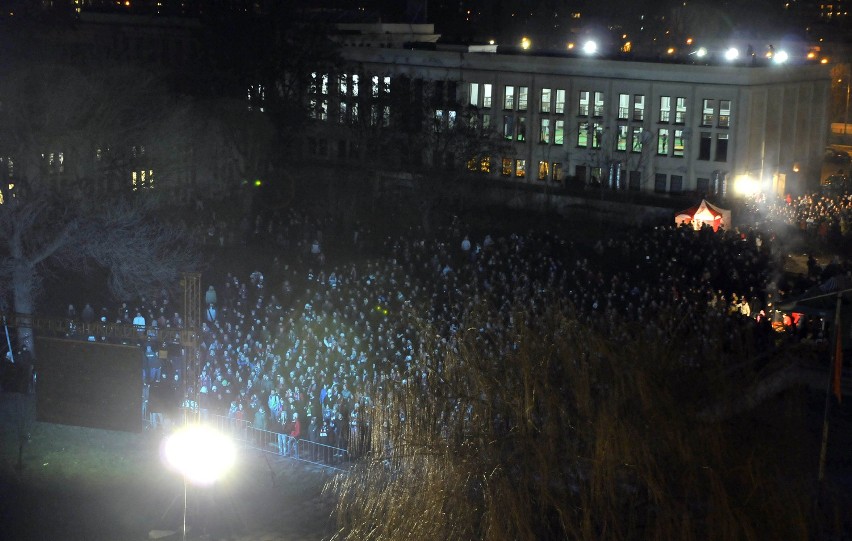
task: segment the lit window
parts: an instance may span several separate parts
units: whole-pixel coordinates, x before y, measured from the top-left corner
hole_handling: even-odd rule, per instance
[[[549,176],[549,163],[546,161],[539,161],[538,176],[538,180],[542,181],[546,181]]]
[[[644,95],[634,95],[633,118],[634,121],[644,121],[644,111],[645,107],[644,100]]]
[[[669,151],[669,130],[665,128],[660,128],[658,134],[658,140],[657,155],[668,155]]]
[[[671,104],[671,97],[667,96],[660,96],[660,117],[659,122],[664,123],[670,122]]]
[[[602,125],[598,123],[594,123],[592,131],[592,147],[597,149],[601,148],[603,140],[603,129]]]
[[[589,91],[579,91],[578,106],[578,116],[589,116]]]
[[[678,157],[684,157],[684,130],[679,129],[674,130],[673,156]]]
[[[726,128],[730,126],[731,102],[730,100],[719,100],[719,111],[718,126]]]
[[[510,158],[502,158],[501,163],[501,172],[502,176],[508,177],[512,175],[513,169],[513,160]]]
[[[594,92],[594,102],[593,117],[602,117],[604,112],[604,94],[601,92]]]
[[[629,104],[630,98],[628,94],[619,94],[618,117],[619,120],[627,120],[629,113]]]
[[[715,110],[715,100],[711,99],[704,99],[702,109],[702,126],[711,126],[714,124]]]
[[[551,110],[551,89],[547,88],[541,89],[540,108],[540,112],[545,113],[549,113]]]
[[[505,86],[503,108],[506,110],[514,110],[514,102],[515,86]]]
[[[491,156],[485,156],[480,159],[480,172],[485,173],[491,173]]]
[[[351,77],[351,95],[356,98],[359,94],[359,84],[360,78],[358,74],[353,74]]]
[[[632,141],[632,151],[634,152],[641,153],[643,149],[643,129],[637,125],[632,128],[632,133],[631,137]]]
[[[526,111],[528,106],[528,87],[524,86],[518,87],[518,111]]]
[[[551,140],[550,125],[550,118],[542,118],[540,121],[540,137],[539,142],[543,144],[549,144]]]
[[[526,175],[526,160],[522,159],[515,159],[515,176],[523,179]]]
[[[479,89],[480,85],[477,83],[470,83],[469,102],[471,106],[476,107],[479,105]]]
[[[552,166],[552,180],[555,182],[563,182],[563,173],[562,164],[558,162],[554,162]]]
[[[616,150],[621,151],[627,151],[628,127],[625,125],[619,125],[617,128],[617,133]]]
[[[566,91],[562,89],[557,89],[556,93],[555,114],[564,114],[565,109],[565,105]]]
[[[486,83],[483,86],[483,108],[492,108],[492,84]]]
[[[553,141],[555,145],[564,145],[564,120],[556,120],[554,127],[554,136]]]
[[[677,124],[685,124],[686,120],[686,97],[676,97],[675,122]]]
[[[580,147],[587,147],[589,142],[589,122],[579,122],[577,131],[578,135],[577,146]]]

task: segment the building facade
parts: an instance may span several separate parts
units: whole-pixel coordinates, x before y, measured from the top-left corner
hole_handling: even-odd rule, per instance
[[[542,186],[599,183],[612,188],[663,193],[696,192],[726,196],[748,191],[800,192],[817,183],[828,131],[830,69],[827,65],[707,66],[618,61],[583,57],[552,57],[484,52],[360,47],[343,47],[349,73],[344,95],[331,83],[317,119],[333,126],[343,121],[338,109],[340,101],[367,100],[379,94],[366,87],[380,81],[385,92],[391,92],[396,77],[436,84],[452,94],[440,108],[462,108],[474,123],[497,131],[506,144],[500,155],[478,157],[477,176]],[[457,111],[436,109],[433,114],[455,119]],[[377,106],[361,102],[363,112]],[[335,82],[341,74],[323,75]]]

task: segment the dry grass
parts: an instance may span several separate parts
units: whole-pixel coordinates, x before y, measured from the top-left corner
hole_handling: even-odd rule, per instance
[[[699,366],[687,367],[683,361],[699,348],[698,339],[672,323],[653,333],[650,325],[626,329],[630,338],[618,343],[554,309],[531,324],[516,327],[511,336],[500,338],[483,334],[472,320],[456,343],[428,362],[426,378],[382,390],[373,410],[372,451],[350,476],[338,478],[326,488],[340,495],[336,513],[340,540],[457,540],[486,539],[496,541],[559,539],[593,540],[670,539],[695,540],[808,539],[810,535],[810,486],[804,476],[787,470],[775,447],[746,416],[715,423],[697,421],[703,407],[742,393],[758,374],[747,366],[731,379],[727,367],[747,362],[747,339],[733,349],[717,348],[710,356],[706,350]],[[791,433],[772,435],[787,444],[791,453],[798,443]],[[779,424],[795,431],[795,418]],[[711,332],[726,332],[721,324]],[[796,407],[785,410],[794,418]],[[514,321],[525,321],[520,312]]]

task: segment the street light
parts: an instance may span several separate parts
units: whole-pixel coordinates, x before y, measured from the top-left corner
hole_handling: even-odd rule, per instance
[[[729,61],[733,61],[737,59],[739,55],[739,50],[734,47],[730,47],[732,48],[727,49],[725,53],[725,59]]]
[[[598,49],[597,43],[593,40],[589,40],[584,43],[583,48],[583,52],[588,55],[592,55],[596,53]]]
[[[223,477],[228,470],[233,466],[236,456],[236,451],[232,441],[224,435],[209,428],[199,425],[190,425],[170,435],[164,442],[163,451],[164,458],[168,465],[183,475],[184,498],[183,519],[183,539],[186,540],[187,528],[187,505],[188,483],[205,486],[211,485]]]
[[[777,64],[784,64],[789,58],[789,54],[785,51],[781,50],[774,54],[772,58],[773,62]]]

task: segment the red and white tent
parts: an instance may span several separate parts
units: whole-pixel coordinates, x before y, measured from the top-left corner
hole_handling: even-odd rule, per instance
[[[731,214],[730,210],[723,209],[714,205],[703,199],[698,205],[676,213],[674,222],[678,225],[684,223],[692,225],[694,229],[698,230],[705,224],[710,225],[716,232],[720,227],[727,228],[731,226]]]

